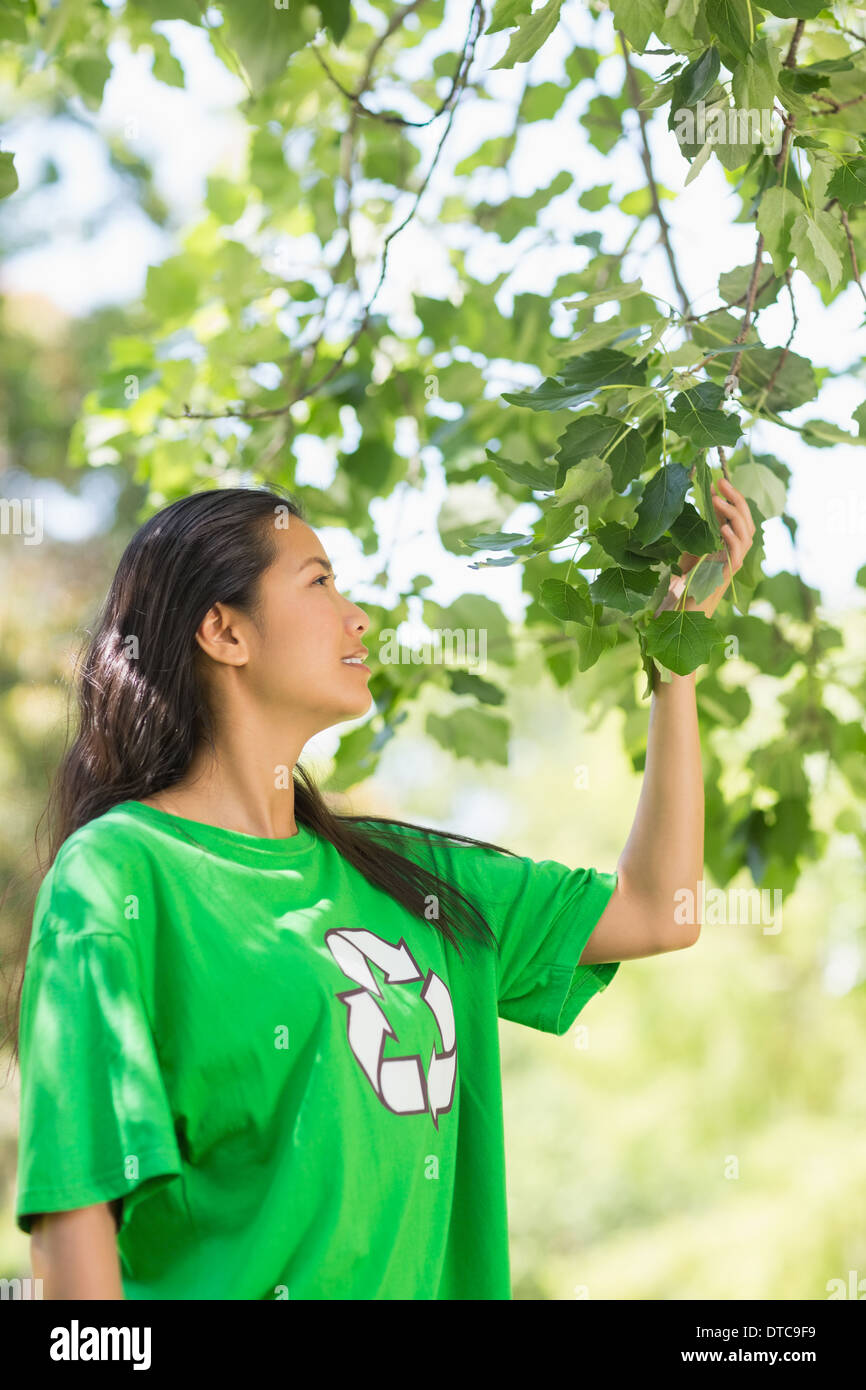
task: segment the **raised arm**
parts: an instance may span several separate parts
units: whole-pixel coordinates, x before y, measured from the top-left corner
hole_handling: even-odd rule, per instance
[[[662,953],[695,944],[700,934],[697,906],[704,859],[704,791],[696,700],[696,676],[695,672],[663,682],[656,675],[650,713],[644,778],[633,824],[617,865],[618,885],[580,957],[583,964],[619,961]],[[746,499],[725,478],[719,482],[726,495],[713,498],[727,552],[725,580],[700,605],[688,597],[684,607],[712,615],[750,547],[755,527]],[[680,605],[685,578],[675,576],[659,612]],[[676,921],[683,889],[692,892],[693,921]],[[683,555],[680,565],[685,574],[695,563],[697,556]]]

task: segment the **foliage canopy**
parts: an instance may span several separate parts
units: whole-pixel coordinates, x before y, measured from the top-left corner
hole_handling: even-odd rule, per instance
[[[118,42],[151,53],[155,79],[182,88],[187,76],[171,45],[177,22],[197,28],[235,78],[247,137],[242,167],[209,176],[200,220],[179,234],[179,250],[148,270],[145,293],[106,342],[99,379],[85,395],[69,437],[68,462],[81,468],[120,467],[146,486],[151,508],[199,487],[252,478],[290,486],[316,526],[347,525],[370,555],[379,548],[369,503],[422,485],[431,458],[443,467],[449,493],[437,520],[443,546],[481,566],[522,566],[527,636],[560,686],[576,681],[591,712],[620,706],[635,767],[645,756],[638,671],[705,669],[697,690],[706,739],[707,865],[723,881],[747,865],[756,880],[789,890],[823,839],[812,824],[809,755],[823,754],[859,794],[864,784],[863,670],[843,661],[842,633],[821,618],[817,594],[794,573],[764,574],[761,525],[777,517],[796,536],[787,507],[788,465],[752,442],[756,427],[796,433],[813,449],[866,444],[866,401],[855,410],[849,431],[817,417],[796,424],[791,415],[816,398],[830,371],[795,350],[797,270],[830,306],[841,294],[866,295],[858,272],[866,257],[866,45],[849,8],[799,0],[623,0],[591,5],[593,42],[574,42],[563,0],[467,3],[458,45],[443,0],[364,4],[356,14],[347,0],[249,5],[248,0],[132,0],[110,6],[91,0],[0,2],[0,63],[22,106],[95,121]],[[332,786],[346,788],[370,773],[422,683],[437,682],[454,705],[426,725],[432,737],[462,757],[506,762],[509,729],[503,688],[466,670],[398,662],[378,666],[371,681],[377,716],[344,737]],[[664,122],[679,142],[686,185],[715,159],[756,239],[753,259],[720,275],[717,306],[695,314],[677,260],[653,163],[650,123]],[[699,602],[720,582],[720,540],[709,484],[720,467],[746,496],[759,530],[733,594],[713,620],[686,610],[653,616],[684,551],[700,556],[688,589]],[[573,141],[559,147],[560,172],[529,194],[513,191],[521,134],[568,111],[589,144],[613,161],[628,143],[640,153],[641,180],[612,203],[611,184],[586,187]],[[378,308],[391,245],[410,221],[439,233],[454,276],[448,299],[425,294],[423,268],[405,306]],[[431,627],[486,631],[489,656],[502,667],[514,662],[513,636],[497,604],[468,593],[445,609],[424,598],[423,617]],[[141,115],[108,139],[108,155],[154,224],[175,231],[141,149]],[[761,688],[772,691],[786,728],[754,745],[733,792],[724,783],[720,736],[746,725]],[[454,124],[469,131],[504,69],[520,74],[507,128],[446,168]],[[570,245],[578,268],[558,277],[549,294],[510,292],[508,279],[531,250]],[[296,484],[297,441],[305,434],[329,445],[338,468],[327,490]],[[394,605],[365,604],[377,633],[400,624],[430,581],[421,573]],[[760,313],[779,300],[790,308],[790,337],[779,346],[761,340]],[[550,42],[564,53],[559,79],[531,81],[534,57]],[[655,226],[677,301],[656,281],[646,223]],[[501,529],[519,505],[534,502],[539,517],[524,534]],[[1,153],[0,194],[19,198],[13,153]],[[614,206],[627,233],[614,245],[603,216]],[[487,280],[479,270],[488,260],[507,267]],[[484,393],[504,373],[516,388]]]

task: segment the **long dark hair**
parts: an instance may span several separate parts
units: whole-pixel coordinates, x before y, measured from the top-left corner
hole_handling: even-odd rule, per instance
[[[135,532],[123,553],[75,676],[79,728],[56,773],[43,816],[49,823],[48,862],[38,870],[45,876],[65,840],[82,826],[125,800],[138,800],[170,787],[182,778],[202,740],[213,749],[215,728],[202,679],[201,650],[194,638],[198,627],[215,602],[236,606],[257,621],[261,608],[259,580],[279,555],[274,530],[279,516],[304,518],[299,503],[277,488],[243,487],[198,491],[159,510]],[[293,771],[296,820],[333,845],[364,877],[442,933],[461,955],[459,935],[498,945],[480,908],[452,885],[399,851],[402,835],[391,827],[511,854],[493,843],[400,820],[334,813],[300,762]],[[23,970],[12,1018],[13,1059],[17,1062]],[[439,918],[428,919],[424,909],[431,893],[439,900]],[[26,957],[32,921],[20,957]],[[136,660],[128,659],[134,634]]]

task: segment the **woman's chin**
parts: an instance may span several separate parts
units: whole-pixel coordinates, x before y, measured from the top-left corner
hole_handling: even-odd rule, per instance
[[[355,700],[351,702],[347,701],[343,703],[343,711],[341,717],[345,719],[352,719],[361,717],[369,711],[374,702],[370,691],[367,689],[360,692]]]

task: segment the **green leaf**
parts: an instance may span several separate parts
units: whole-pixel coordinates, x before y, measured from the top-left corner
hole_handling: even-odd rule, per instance
[[[738,656],[743,660],[755,665],[757,669],[778,677],[785,676],[799,658],[798,650],[783,635],[776,622],[767,622],[754,616],[743,616],[735,614],[727,619],[727,625],[731,634],[736,638]],[[739,574],[735,579],[739,584]]]
[[[790,351],[782,358],[784,349],[757,347],[744,354],[740,372],[741,399],[748,406],[756,404],[769,382],[774,382],[764,400],[767,409],[779,412],[790,410],[814,398],[819,393],[815,369],[808,360]]]
[[[648,597],[657,586],[658,577],[654,570],[643,571],[615,567],[605,570],[589,587],[589,593],[593,601],[623,612],[632,614],[643,610],[647,605]]]
[[[641,544],[635,539],[633,532],[619,522],[607,522],[590,533],[591,553],[580,560],[585,568],[603,567],[601,563],[603,556],[607,556],[623,568],[637,570],[649,570],[660,558],[665,559],[664,546],[659,544],[637,547]],[[602,552],[600,556],[595,547],[600,547]],[[668,558],[675,558],[672,553]]]
[[[720,297],[727,303],[744,308],[751,278],[753,266],[750,264],[733,268],[729,271],[720,274],[718,287]],[[771,264],[763,260],[758,274],[757,291],[753,308],[764,307],[775,300],[784,280],[773,274]]]
[[[217,47],[221,39],[242,64],[254,93],[258,93],[285,74],[291,56],[314,36],[307,31],[304,15],[305,7],[288,0],[284,8],[277,8],[274,2],[250,5],[248,0],[222,0],[222,9],[225,21],[222,30],[211,30],[212,39]]]
[[[789,264],[793,253],[790,246],[790,232],[795,221],[805,211],[802,201],[787,189],[780,186],[775,186],[766,190],[759,204],[756,221],[758,232],[763,235],[766,249],[772,258],[774,271],[778,275],[783,275]]]
[[[148,22],[179,19],[191,24],[201,24],[202,14],[200,7],[196,4],[196,0],[146,0],[146,4],[142,6],[146,11]]]
[[[623,134],[622,120],[624,108],[622,102],[602,92],[592,97],[581,120],[591,144],[602,154],[608,154]]]
[[[612,476],[609,464],[596,456],[587,456],[576,463],[567,470],[564,481],[556,494],[553,506],[570,508],[573,512],[575,505],[584,505],[590,509],[610,496],[613,490]]]
[[[586,190],[578,199],[578,205],[589,211],[599,211],[608,205],[610,198],[610,192],[612,185],[597,186]]]
[[[529,16],[532,10],[533,0],[496,0],[490,22],[484,34],[499,32],[518,24],[522,16]]]
[[[731,87],[736,106],[742,110],[772,110],[776,94],[776,77],[780,61],[765,35],[757,38],[741,61],[732,71]]]
[[[321,15],[324,27],[329,31],[335,43],[340,44],[345,36],[348,29],[351,15],[350,0],[315,0]]]
[[[92,110],[97,110],[102,102],[105,85],[111,75],[112,63],[104,53],[94,53],[68,61],[68,71],[86,106]]]
[[[849,159],[842,155],[843,162],[836,170],[827,187],[827,198],[836,198],[847,211],[866,202],[866,156]]]
[[[246,205],[246,195],[242,187],[232,180],[223,177],[213,176],[207,179],[205,204],[223,224],[230,225],[237,221],[242,214]]]
[[[624,335],[620,314],[603,321],[593,323],[578,333],[575,339],[559,352],[564,359],[574,354],[575,346],[580,349],[581,354],[609,345],[615,341],[623,341]],[[630,330],[631,336],[638,336],[640,328]],[[669,321],[665,318],[662,322],[666,325]]]
[[[29,37],[27,24],[28,10],[32,11],[32,6],[22,5],[15,5],[13,13],[8,0],[5,1],[0,8],[0,42],[13,42],[19,44],[27,43]],[[41,22],[45,25],[41,40],[41,45],[46,53],[50,51],[48,44],[49,38],[49,30],[52,20],[48,19]]]
[[[488,659],[504,665],[514,665],[514,653],[510,625],[500,606],[483,594],[472,593],[460,594],[448,607],[443,607],[429,599],[424,599],[422,614],[424,623],[431,629],[435,628],[442,632],[449,630],[464,635],[466,649],[470,651],[473,641],[480,647],[481,635],[485,633]]]
[[[491,69],[512,68],[516,63],[529,61],[545,42],[558,23],[562,0],[547,0],[546,4],[533,14],[515,16],[518,27],[517,32],[511,36],[508,48],[505,54]]]
[[[474,536],[463,540],[463,544],[468,547],[481,550],[501,550],[518,548],[523,545],[532,544],[534,538],[521,533],[507,533],[499,532]]]
[[[720,71],[720,56],[717,48],[711,45],[697,59],[689,63],[677,77],[675,88],[671,101],[671,114],[669,118],[669,128],[673,128],[676,109],[683,107],[691,107],[704,98],[713,86]]]
[[[347,790],[372,772],[377,760],[375,744],[377,736],[371,720],[364,725],[357,727],[342,735],[340,739],[339,754],[335,765],[328,777],[325,785],[328,792],[341,792]]]
[[[819,209],[812,215],[803,211],[794,221],[790,230],[790,246],[797,259],[798,267],[814,281],[821,281],[826,274],[832,289],[841,281],[843,272],[842,258],[845,245],[844,233],[840,225],[829,213]]]
[[[467,175],[482,167],[499,167],[506,164],[514,146],[514,142],[510,137],[502,136],[496,136],[486,140],[471,154],[464,158],[455,165],[454,173],[459,176]]]
[[[780,18],[789,19],[809,19],[816,18],[825,7],[826,0],[761,0],[761,8]]]
[[[198,303],[200,281],[190,257],[184,253],[149,268],[146,276],[145,306],[157,319],[170,320],[189,315]]]
[[[809,621],[815,604],[819,596],[816,591],[805,584],[798,575],[787,571],[779,571],[773,575],[763,576],[757,597],[768,600],[777,613],[787,613],[803,623]]]
[[[818,419],[805,421],[800,428],[802,437],[805,442],[814,447],[831,447],[837,443],[841,443],[861,446],[866,443],[866,439],[856,436],[832,423]]]
[[[524,484],[538,491],[553,492],[556,486],[557,469],[551,465],[534,465],[528,462],[518,463],[502,457],[487,449],[486,454],[488,460],[514,481]]]
[[[603,385],[624,384],[644,384],[647,372],[626,354],[612,349],[601,349],[596,351],[574,356],[560,369],[559,375],[566,384],[588,391]]]
[[[631,46],[638,52],[642,52],[647,47],[651,34],[659,29],[664,21],[665,5],[658,0],[613,0],[612,6],[614,27],[622,30]]]
[[[753,500],[765,519],[781,515],[785,509],[786,489],[784,484],[771,469],[760,463],[750,462],[731,470],[731,482],[745,497]]]
[[[588,294],[582,298],[563,301],[563,307],[567,309],[576,308],[582,310],[607,302],[614,300],[621,302],[640,293],[643,287],[642,280],[638,280],[614,285],[602,290]]]
[[[558,112],[569,90],[549,80],[527,88],[520,105],[520,120],[522,125],[541,120],[550,119]]]
[[[643,633],[639,631],[638,640],[642,666],[646,676],[646,685],[643,692],[643,698],[647,699],[652,696],[654,685],[654,673],[657,668],[653,660],[649,655],[646,645],[646,639]]]
[[[540,601],[543,607],[561,620],[588,623],[592,617],[592,609],[587,582],[579,575],[577,584],[571,583],[554,578],[545,579],[541,584]]]
[[[702,447],[717,445],[733,446],[742,433],[739,417],[713,408],[712,403],[722,398],[715,393],[724,391],[714,382],[704,382],[686,392],[680,393],[673,400],[673,408],[667,415],[668,426],[681,436]]]
[[[629,482],[639,475],[645,463],[645,446],[641,433],[613,417],[592,414],[580,417],[571,422],[558,440],[559,449],[555,457],[561,471],[571,467],[585,457],[596,454],[609,464],[614,490],[623,491]]]
[[[727,566],[726,560],[718,560],[703,558],[687,575],[688,586],[687,593],[696,603],[700,604],[722,584]]]
[[[692,610],[674,610],[665,612],[649,620],[646,627],[647,651],[669,669],[679,675],[688,674],[707,660],[714,647],[725,639],[705,614]]]
[[[716,551],[719,547],[719,538],[695,508],[686,502],[682,510],[670,527],[670,533],[682,552],[699,556]]]
[[[605,612],[603,605],[595,604],[592,609],[591,617],[588,625],[579,627],[576,634],[576,640],[578,648],[578,669],[583,672],[591,668],[601,656],[602,652],[615,646],[618,640],[618,630],[615,622],[604,622]]]
[[[444,748],[459,758],[466,757],[477,763],[490,762],[506,765],[508,760],[508,740],[511,726],[507,719],[481,709],[461,707],[444,716],[428,713],[425,725],[426,732]]]
[[[633,534],[638,542],[649,543],[659,538],[681,512],[690,480],[688,469],[677,463],[662,466],[648,482],[639,506]]]
[[[706,0],[704,12],[708,26],[726,58],[730,57],[737,61],[745,59],[749,52],[753,37],[754,23],[750,26],[750,0]]]
[[[565,60],[565,65],[566,74],[573,88],[582,81],[594,76],[603,55],[595,48],[576,45],[571,50]]]
[[[4,151],[0,153],[0,198],[5,198],[15,192],[19,186],[18,176],[14,166],[14,160],[15,156],[13,152]]]
[[[152,72],[155,79],[167,85],[183,88],[185,84],[184,68],[172,52],[168,40],[164,35],[154,32],[151,38],[154,54]]]
[[[562,194],[573,182],[573,176],[569,171],[563,170],[556,174],[552,181],[532,194],[525,197],[512,197],[498,204],[478,203],[474,214],[477,224],[484,230],[494,231],[502,242],[508,243],[524,228],[535,224],[538,213],[556,197]]]
[[[712,477],[705,454],[700,454],[695,461],[694,470],[694,489],[700,504],[700,512],[703,519],[710,528],[715,538],[715,548],[720,548],[723,543],[721,532],[712,499],[713,495],[711,489]]]
[[[505,691],[500,687],[470,672],[459,669],[446,668],[446,674],[452,690],[455,695],[470,695],[486,704],[499,706],[505,703]]]
[[[538,411],[554,411],[577,406],[594,397],[597,393],[597,389],[583,390],[574,386],[566,385],[553,378],[547,378],[537,387],[518,393],[503,393],[502,399],[508,403],[529,408]]]

